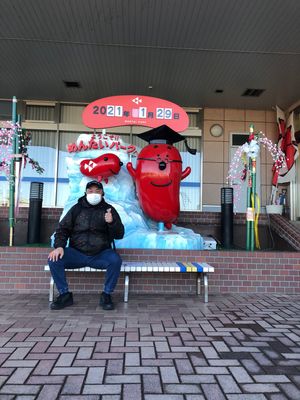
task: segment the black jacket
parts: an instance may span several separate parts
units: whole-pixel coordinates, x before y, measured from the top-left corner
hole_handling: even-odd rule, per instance
[[[54,247],[56,248],[61,247],[65,248],[69,238],[69,246],[78,250],[87,255],[94,255],[106,249],[111,248],[111,243],[113,239],[122,239],[124,235],[124,227],[117,211],[103,199],[98,205],[93,206],[88,203],[85,196],[79,198],[78,203],[71,208],[60,222],[55,234]],[[110,207],[114,221],[110,224],[106,223],[104,217],[105,213]]]

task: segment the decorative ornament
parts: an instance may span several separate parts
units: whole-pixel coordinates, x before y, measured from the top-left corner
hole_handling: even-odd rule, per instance
[[[8,180],[10,179],[10,167],[12,160],[17,156],[13,152],[13,143],[15,136],[20,147],[17,150],[18,155],[24,159],[24,168],[27,162],[31,165],[34,170],[40,174],[44,173],[44,170],[37,161],[31,158],[28,154],[28,150],[27,148],[30,142],[31,138],[30,132],[21,129],[20,125],[8,121],[3,123],[0,129],[0,172],[4,172]]]

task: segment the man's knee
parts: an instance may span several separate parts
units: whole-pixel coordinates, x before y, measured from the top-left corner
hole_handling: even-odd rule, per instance
[[[119,254],[115,252],[113,252],[113,263],[118,266],[121,267],[122,263],[122,260]]]
[[[50,270],[53,270],[60,267],[64,267],[64,261],[63,263],[62,259],[60,259],[56,261],[48,260],[48,263]]]

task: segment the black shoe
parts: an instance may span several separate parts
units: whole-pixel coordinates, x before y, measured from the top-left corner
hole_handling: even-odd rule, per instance
[[[112,301],[111,295],[104,292],[102,292],[100,298],[100,305],[102,306],[103,310],[112,310],[114,309],[114,305]]]
[[[57,310],[65,308],[65,307],[73,305],[73,296],[71,292],[67,292],[58,296],[51,304],[50,307],[50,309],[55,310]]]

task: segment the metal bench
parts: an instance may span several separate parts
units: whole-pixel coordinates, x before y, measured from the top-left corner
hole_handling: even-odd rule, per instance
[[[159,273],[166,272],[173,273],[177,272],[182,273],[197,273],[197,278],[196,288],[197,295],[201,295],[201,287],[203,284],[204,292],[204,303],[208,302],[208,274],[214,272],[214,267],[204,262],[203,263],[193,262],[133,262],[123,261],[121,271],[125,273],[124,288],[124,302],[128,302],[129,290],[129,279],[130,273],[142,273],[140,272]],[[83,272],[105,272],[105,270],[91,268],[90,266],[78,269],[66,269],[66,271]],[[50,281],[49,301],[53,301],[54,295],[54,283],[52,275]],[[49,272],[49,266],[45,264],[44,270]]]

